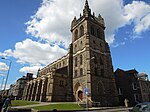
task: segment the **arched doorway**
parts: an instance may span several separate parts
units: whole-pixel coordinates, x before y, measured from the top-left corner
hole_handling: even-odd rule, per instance
[[[83,99],[83,89],[80,83],[78,82],[77,82],[74,87],[74,94],[76,101],[82,101]]]
[[[83,93],[80,89],[78,92],[78,100],[82,101],[83,99]]]

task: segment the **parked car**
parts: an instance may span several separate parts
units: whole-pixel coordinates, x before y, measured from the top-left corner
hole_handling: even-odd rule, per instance
[[[140,103],[136,105],[130,110],[128,111],[133,112],[150,112],[150,102],[142,102],[144,103]]]

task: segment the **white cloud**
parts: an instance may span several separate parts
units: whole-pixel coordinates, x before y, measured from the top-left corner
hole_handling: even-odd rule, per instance
[[[44,68],[41,66],[27,66],[22,68],[19,70],[19,71],[25,74],[29,73],[33,73],[34,75],[34,77],[36,77],[38,69],[40,68]]]
[[[125,13],[126,16],[125,16],[129,21],[134,23],[135,27],[134,25],[134,32],[135,34],[139,34],[144,31],[148,29],[149,29],[150,25],[150,20],[149,22],[150,18],[150,5],[145,3],[144,1],[133,1],[132,4],[129,4],[124,7]],[[137,37],[139,36],[135,36],[133,37]]]
[[[11,56],[12,56],[13,53],[11,49],[7,49],[9,50],[5,50],[2,54],[0,51],[0,56],[4,57]]]
[[[31,65],[44,65],[48,64],[53,61],[57,59],[58,58],[59,58],[67,53],[67,51],[61,48],[56,44],[53,46],[48,45],[50,44],[44,43],[45,44],[38,42],[30,40],[32,39],[27,39],[22,42],[20,42],[16,43],[15,48],[15,50],[13,52],[13,56],[17,59],[18,59],[19,64],[20,63],[27,63]]]
[[[27,22],[27,33],[29,33],[35,37],[49,40],[49,42],[58,42],[56,43],[64,42],[66,48],[68,47],[68,43],[72,42],[71,41],[71,34],[69,30],[72,19],[75,16],[79,16],[80,12],[81,14],[83,9],[85,0],[52,0],[54,1],[48,0],[43,0],[43,4],[42,5],[38,10],[35,15],[32,16],[31,20]],[[106,39],[108,43],[113,43],[115,39],[115,31],[119,29],[119,28],[131,23],[131,21],[134,22],[135,28],[136,33],[146,30],[149,26],[147,23],[147,18],[149,18],[149,15],[146,19],[142,18],[145,20],[141,20],[141,16],[142,17],[148,13],[150,9],[149,10],[150,5],[146,4],[145,2],[139,1],[134,1],[130,4],[128,4],[124,6],[123,1],[124,0],[89,0],[89,4],[91,9],[98,15],[100,13],[105,20],[106,24]],[[146,23],[146,27],[144,27],[145,25]],[[66,5],[61,5],[64,4]]]
[[[0,74],[0,76],[6,76],[4,74]]]
[[[140,33],[148,29],[149,29],[150,25],[150,12],[149,14],[142,18],[141,19],[135,27],[135,32],[139,34]]]
[[[5,63],[1,62],[0,63],[0,71],[7,71],[8,69],[8,67]]]

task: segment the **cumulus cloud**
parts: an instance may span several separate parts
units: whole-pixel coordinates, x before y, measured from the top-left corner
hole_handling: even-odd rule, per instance
[[[70,24],[72,19],[75,15],[79,15],[79,10],[81,10],[81,5],[80,5],[82,2],[78,0],[77,1],[65,0],[53,0],[55,1],[48,0],[44,0],[43,3],[43,4],[38,10],[34,16],[32,16],[32,19],[26,23],[28,27],[27,28],[26,32],[29,34],[29,33],[35,37],[37,38],[41,38],[45,40],[45,39],[49,41],[50,42],[57,42],[58,44],[63,43],[66,48],[68,48],[69,44],[70,43],[72,38],[71,39],[71,34],[69,30],[70,30]],[[65,5],[61,5],[64,4],[65,2]],[[75,7],[72,7],[73,6]]]
[[[27,73],[33,73],[35,78],[37,73],[37,72],[39,68],[42,68],[42,66],[26,66],[22,68],[19,70],[19,71],[26,74]]]
[[[4,76],[4,74],[0,74],[0,76]]]
[[[150,20],[149,22],[150,18],[150,5],[145,3],[144,1],[133,1],[132,4],[129,4],[124,7],[126,17],[125,15],[125,19],[126,18],[131,22],[129,23],[133,22],[134,24],[135,25],[133,30],[135,34],[139,34],[144,31],[148,29],[149,29],[150,25]]]
[[[0,51],[0,56],[4,57],[11,56],[12,56],[13,53],[11,49],[7,49],[9,50],[5,50],[2,54]]]
[[[0,62],[0,71],[7,71],[9,67],[4,63],[2,62]]]
[[[13,56],[17,59],[19,63],[27,63],[31,65],[44,65],[48,64],[53,61],[62,56],[63,54],[64,56],[67,52],[67,51],[55,44],[54,46],[49,45],[51,44],[46,43],[42,43],[34,41],[31,40],[31,39],[27,39],[22,42],[20,42],[16,43],[15,48],[15,50],[13,52]]]
[[[149,29],[150,25],[150,20],[149,22],[150,18],[150,12],[149,14],[145,16],[142,18],[141,19],[135,27],[135,32],[138,34],[144,31]]]
[[[68,43],[72,42],[71,41],[71,34],[69,30],[71,21],[74,16],[78,16],[81,12],[82,14],[82,8],[83,10],[85,0],[78,0],[74,1],[68,0],[52,0],[54,1],[48,0],[43,0],[43,4],[42,5],[38,10],[35,15],[32,16],[31,20],[27,22],[27,28],[26,32],[37,38],[46,39],[50,42],[59,42],[57,43],[63,42],[65,47],[68,47]],[[141,32],[149,28],[149,23],[147,23],[147,19],[149,19],[149,16],[146,16],[141,20],[142,17],[148,13],[150,9],[149,10],[150,5],[146,4],[145,2],[139,1],[134,1],[130,4],[124,5],[124,4],[123,0],[94,0],[89,0],[89,4],[91,8],[98,16],[99,12],[105,20],[106,24],[106,39],[109,44],[113,43],[115,39],[115,31],[119,29],[119,28],[131,23],[131,21],[134,22],[135,28],[134,26],[134,31],[137,33]],[[65,5],[61,5],[64,4],[65,2]]]
[[[17,62],[21,64],[24,64],[29,65],[20,69],[20,72],[25,73],[25,74],[29,72],[36,74],[38,69],[41,68],[46,65],[54,61],[62,56],[67,54],[67,50],[64,49],[59,46],[59,45],[55,43],[52,45],[51,45],[48,43],[43,43],[31,40],[32,39],[27,39],[21,42],[16,43],[15,48],[15,50],[10,50],[11,52],[11,56],[12,56],[17,59]],[[5,63],[1,63],[0,61],[0,70],[7,70],[8,68]],[[3,51],[5,52],[0,54],[6,55],[4,54],[9,50],[5,51]]]

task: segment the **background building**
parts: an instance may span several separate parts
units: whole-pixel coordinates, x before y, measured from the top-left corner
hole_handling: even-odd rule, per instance
[[[129,106],[133,106],[138,103],[141,102],[143,102],[150,101],[150,80],[149,82],[146,74],[139,74],[135,69],[126,71],[119,69],[118,68],[115,72],[115,76],[116,84],[118,92],[119,97],[120,105],[124,105],[124,100],[127,99],[129,100]]]
[[[18,100],[22,99],[23,95],[23,92],[26,85],[28,81],[32,80],[33,78],[33,74],[31,73],[27,73],[27,76],[23,76],[23,77],[18,79],[15,84],[10,85],[10,90],[9,88],[8,96],[10,96],[14,99]]]

